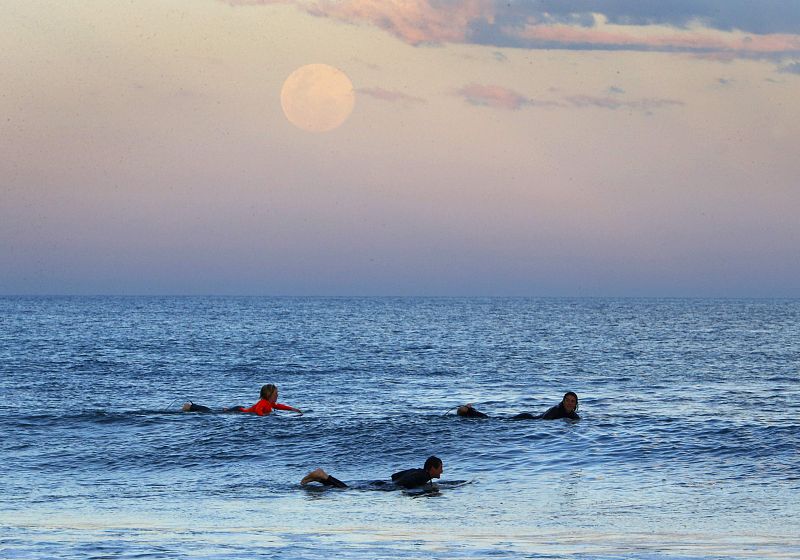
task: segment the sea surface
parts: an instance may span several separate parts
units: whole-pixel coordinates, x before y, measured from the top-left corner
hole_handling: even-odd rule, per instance
[[[0,555],[4,558],[584,558],[589,559],[800,558],[800,300],[121,297],[3,297],[0,304]],[[436,487],[418,491],[300,487],[300,477],[317,466],[350,483],[388,478],[393,471],[420,466],[431,453],[444,459],[444,474]],[[215,408],[254,404],[264,383],[278,384],[279,401],[303,409],[303,415],[280,411],[270,416],[182,413],[179,406],[188,400]],[[509,420],[515,413],[545,411],[570,390],[579,394],[581,421]],[[484,420],[456,418],[454,407],[469,401],[492,417]]]

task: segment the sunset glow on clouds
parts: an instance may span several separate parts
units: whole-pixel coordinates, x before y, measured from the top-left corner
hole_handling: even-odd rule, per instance
[[[610,96],[570,95],[558,100],[536,100],[526,97],[515,91],[496,85],[483,85],[472,83],[456,91],[456,95],[462,97],[470,104],[509,110],[518,110],[527,106],[538,107],[558,107],[562,108],[579,107],[591,107],[615,110],[620,109],[637,110],[647,112],[664,107],[684,105],[682,101],[667,99],[650,99],[628,100]]]
[[[463,96],[465,100],[472,104],[512,110],[517,110],[525,106],[534,104],[534,101],[510,89],[494,85],[483,85],[472,83],[458,90],[457,95]]]
[[[724,31],[709,29],[697,24],[687,29],[678,29],[661,26],[610,25],[603,16],[595,16],[593,25],[589,27],[561,25],[528,24],[521,30],[511,29],[508,34],[532,45],[564,46],[583,46],[587,48],[616,48],[620,49],[736,53],[741,55],[756,54],[800,54],[800,35],[778,34],[757,35],[738,31]]]
[[[131,4],[86,0],[73,5],[13,0],[1,6],[0,63],[0,293],[220,293],[326,295],[645,295],[800,296],[799,160],[796,155],[800,134],[800,6],[793,2],[728,0],[676,2],[558,0],[506,1],[213,0],[168,4],[155,0]],[[300,66],[326,64],[347,75],[354,104],[333,127],[293,126],[280,103],[284,83]],[[326,82],[306,101],[325,117]]]
[[[460,0],[456,2],[438,2],[434,3],[424,0],[347,0],[343,1],[329,0],[314,1],[294,0],[285,0],[308,13],[318,17],[332,18],[346,23],[373,25],[386,31],[406,42],[415,45],[425,43],[462,42],[466,40],[471,23],[479,19],[490,18],[494,8],[492,3],[481,0]],[[229,4],[238,6],[271,4],[281,0],[224,0]]]
[[[566,48],[650,50],[736,53],[740,55],[757,54],[800,56],[800,26],[796,20],[787,24],[794,27],[794,33],[776,32],[755,32],[734,26],[738,23],[746,27],[750,13],[744,11],[740,20],[726,23],[735,27],[718,28],[705,14],[714,12],[707,7],[716,5],[719,12],[741,2],[734,1],[698,2],[698,6],[706,9],[691,13],[691,2],[676,7],[672,25],[654,22],[671,20],[666,14],[637,22],[635,15],[640,15],[645,2],[633,0],[626,2],[509,2],[489,0],[438,1],[424,0],[225,0],[228,4],[240,6],[279,3],[292,4],[314,16],[330,18],[352,24],[362,24],[375,26],[412,45],[450,43],[490,44],[526,48]],[[764,8],[763,4],[750,2],[755,15]],[[602,10],[609,7],[617,23],[613,23]],[[775,20],[775,29],[783,29],[787,22]],[[669,11],[669,3],[661,3],[661,10]],[[627,5],[632,15],[624,13]]]
[[[402,92],[394,90],[389,90],[379,87],[375,87],[371,88],[362,88],[358,90],[358,93],[369,96],[373,98],[392,103],[398,103],[406,105],[425,102],[423,99],[402,93]]]

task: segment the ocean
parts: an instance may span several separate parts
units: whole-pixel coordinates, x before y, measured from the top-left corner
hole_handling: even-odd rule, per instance
[[[0,314],[0,558],[518,558],[589,559],[800,558],[800,300],[434,298],[109,297],[1,297]],[[444,473],[436,486],[420,491],[378,491],[358,482],[381,479],[403,468],[418,467],[433,453],[444,460]],[[256,403],[261,384],[277,384],[281,402],[303,409],[303,415],[279,411],[270,416],[182,413],[181,404],[188,400],[214,408]],[[580,421],[509,420],[515,413],[545,411],[570,390],[578,393]],[[356,486],[345,490],[299,485],[301,477],[317,466]],[[468,402],[491,416],[487,420],[455,417],[455,406]]]

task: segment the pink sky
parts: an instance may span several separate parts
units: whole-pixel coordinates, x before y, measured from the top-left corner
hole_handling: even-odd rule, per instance
[[[0,151],[0,294],[266,294],[285,295],[800,296],[800,159],[800,10],[766,3],[758,19],[736,3],[702,11],[644,13],[636,4],[612,3],[617,12],[537,12],[527,4],[492,2],[286,2],[206,0],[187,4],[144,1],[135,5],[88,1],[70,6],[15,0],[0,6],[4,32],[0,38]],[[297,67],[321,62],[342,69],[354,83],[355,109],[343,126],[325,134],[294,128],[282,114],[279,96],[283,82]]]

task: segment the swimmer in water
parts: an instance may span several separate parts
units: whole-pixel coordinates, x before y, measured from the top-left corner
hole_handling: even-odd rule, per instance
[[[473,407],[472,403],[467,403],[467,404],[459,406],[456,410],[457,415],[462,417],[475,418],[488,418],[489,416],[484,413],[479,411]]]
[[[423,468],[413,468],[400,471],[391,475],[392,482],[396,485],[407,489],[411,489],[421,487],[431,483],[434,478],[439,479],[443,471],[443,464],[442,460],[435,456],[430,456],[425,462]],[[346,488],[349,486],[340,480],[328,474],[320,467],[308,473],[301,481],[300,484],[305,485],[311,482],[318,482],[326,486],[330,486],[340,488]],[[386,481],[376,481],[375,485],[381,485]]]
[[[530,413],[522,413],[511,418],[515,420],[530,419],[543,419],[548,420],[564,418],[579,420],[580,416],[576,413],[578,406],[578,398],[575,392],[569,391],[564,396],[561,402],[557,405],[552,407],[542,414],[538,415],[534,415]],[[460,405],[456,410],[458,416],[470,418],[488,418],[488,416],[474,408],[472,404]]]
[[[209,413],[213,411],[210,408],[205,406],[196,404],[191,401],[186,401],[182,406],[182,411],[187,412],[194,412]]]
[[[250,413],[262,416],[269,415],[273,409],[291,411],[303,414],[301,410],[281,403],[277,403],[278,393],[278,388],[273,384],[265,384],[260,391],[260,400],[249,408],[238,406],[223,409],[223,412],[229,412]],[[186,412],[211,412],[210,408],[200,405],[195,404],[190,401],[183,404],[182,410]]]
[[[542,414],[538,415],[533,415],[529,413],[523,413],[511,418],[517,420],[526,419],[543,419],[548,420],[566,418],[579,421],[580,417],[576,412],[578,407],[578,397],[576,393],[569,391],[564,396],[559,404],[552,407]]]

